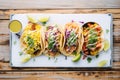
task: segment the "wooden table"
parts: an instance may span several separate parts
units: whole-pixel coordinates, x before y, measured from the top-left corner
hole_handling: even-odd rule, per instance
[[[0,3],[0,80],[15,80],[13,79],[20,80],[120,80],[120,0],[1,0]],[[113,28],[114,32],[113,36],[114,40],[113,54],[113,67],[110,69],[94,69],[78,68],[74,69],[76,68],[11,68],[9,64],[10,53],[9,48],[10,50],[9,43],[9,29],[8,31],[9,16],[10,14],[14,14],[16,13],[63,13],[61,14],[68,13],[75,13],[79,14],[86,13],[90,13],[94,14],[99,13],[112,13],[113,15],[113,21],[114,25]]]

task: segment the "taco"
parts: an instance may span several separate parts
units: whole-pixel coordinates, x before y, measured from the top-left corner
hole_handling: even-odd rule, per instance
[[[83,38],[82,31],[78,23],[74,22],[69,22],[71,23],[67,23],[64,28],[64,40],[62,49],[62,53],[66,56],[79,54],[82,48],[83,42]]]
[[[44,39],[45,43],[44,41],[45,49],[45,53],[44,51],[45,55],[46,55],[50,57],[54,57],[60,54],[62,52],[60,52],[62,45],[62,38],[63,40],[62,36],[63,38],[62,29],[61,30],[59,25],[49,25],[51,26],[47,26],[45,29],[45,41]]]
[[[102,27],[98,24],[94,22],[89,22],[85,24],[84,24],[82,28],[83,29],[84,43],[82,49],[84,54],[87,55],[95,56],[96,55],[102,50],[104,45],[103,42],[103,32]]]
[[[25,52],[27,54],[29,54],[33,56],[37,56],[41,54],[42,54],[43,50],[44,52],[44,47],[42,37],[41,29],[42,29],[40,25],[38,24],[30,24],[32,23],[28,24],[26,28],[24,30],[20,38],[20,41],[21,47],[24,53]]]

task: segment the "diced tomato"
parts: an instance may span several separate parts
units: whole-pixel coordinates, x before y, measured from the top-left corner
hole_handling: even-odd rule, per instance
[[[33,24],[31,28],[31,30],[35,30],[36,29],[35,26],[37,24]]]
[[[101,29],[101,27],[99,26],[95,29],[98,31],[102,30]]]

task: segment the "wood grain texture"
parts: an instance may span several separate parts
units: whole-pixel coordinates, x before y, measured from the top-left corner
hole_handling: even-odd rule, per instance
[[[6,0],[1,0],[0,3],[0,9],[43,9],[48,8],[46,9],[50,8],[48,9],[53,8],[120,8],[120,0],[90,0],[92,1],[86,0],[8,0],[10,1]]]
[[[112,13],[114,18],[116,19],[120,19],[120,8],[116,9],[33,9],[27,10],[29,9],[25,10],[27,9],[22,10],[18,10],[14,9],[10,10],[12,9],[0,10],[0,19],[9,19],[10,14],[14,14],[25,13],[57,13],[66,14],[64,13],[70,14],[74,13],[79,14],[95,14],[108,13]]]
[[[64,72],[66,71],[62,72],[64,71],[54,71],[50,72],[48,71],[44,72],[40,71],[42,72],[35,71],[37,72],[33,72],[29,71],[31,72],[1,72],[0,75],[0,80],[15,80],[13,79],[18,80],[119,80],[120,78],[120,72],[116,71],[100,71],[102,72],[96,71],[76,71],[78,72],[74,71],[70,71]]]

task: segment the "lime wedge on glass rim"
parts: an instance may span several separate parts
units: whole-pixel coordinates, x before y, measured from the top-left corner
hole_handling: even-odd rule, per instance
[[[32,17],[28,15],[27,17],[29,21],[33,23],[37,23],[37,20]]]
[[[102,67],[106,65],[108,61],[107,60],[103,60],[98,63],[98,67]]]
[[[74,58],[71,60],[74,62],[76,62],[80,60],[81,56],[80,52],[79,54],[76,54]]]
[[[104,41],[104,51],[106,51],[110,48],[110,44],[108,40],[106,38]]]
[[[43,23],[48,21],[49,20],[49,16],[42,16],[44,17],[40,17],[39,20],[39,21]]]
[[[32,57],[30,54],[27,54],[23,55],[23,56],[21,60],[22,63],[25,63],[29,61]]]

